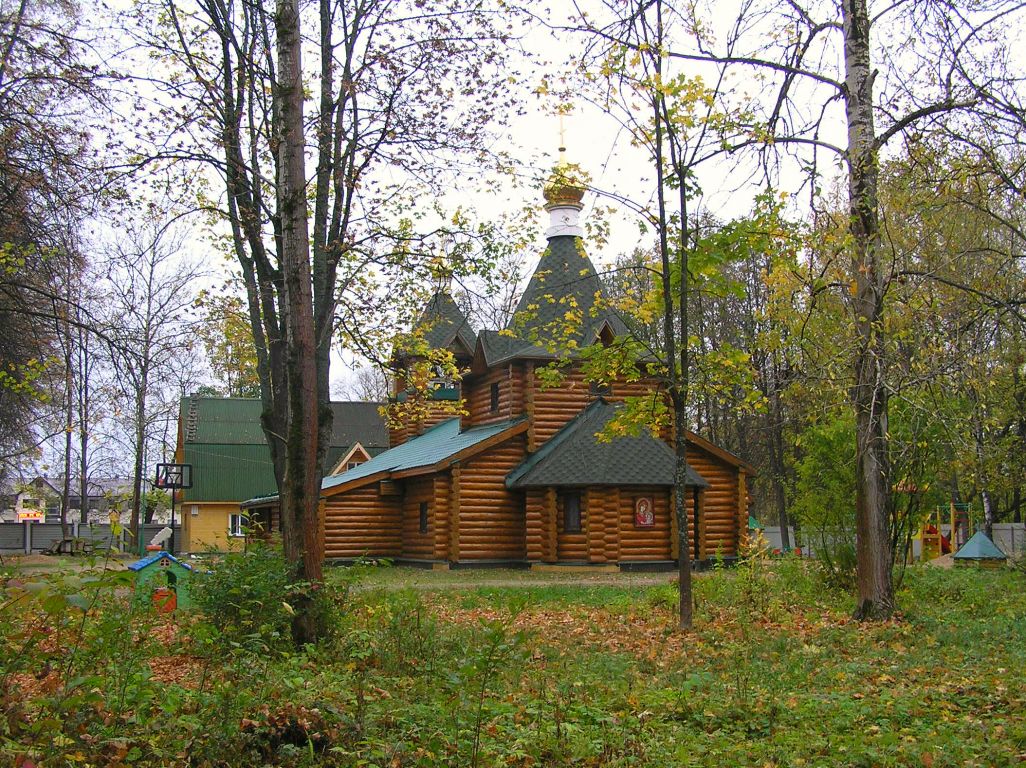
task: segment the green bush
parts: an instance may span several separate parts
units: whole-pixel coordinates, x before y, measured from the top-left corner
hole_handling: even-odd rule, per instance
[[[844,541],[826,543],[817,549],[817,563],[823,582],[830,588],[849,591],[854,589],[856,582],[857,559],[855,547],[852,543]]]
[[[250,650],[282,649],[290,642],[293,607],[288,601],[292,588],[288,565],[280,550],[257,542],[242,552],[229,553],[212,564],[205,573],[198,574],[195,587],[195,603],[222,639],[232,646]]]

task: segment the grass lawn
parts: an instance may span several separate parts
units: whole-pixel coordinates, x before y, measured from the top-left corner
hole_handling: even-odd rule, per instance
[[[343,609],[332,616],[333,633],[321,646],[296,653],[280,638],[280,602],[270,592],[245,611],[211,616],[217,627],[195,615],[174,623],[150,613],[134,613],[112,596],[89,611],[38,611],[33,620],[5,621],[4,720],[1,765],[29,756],[48,765],[585,766],[1000,766],[1026,763],[1026,602],[1023,573],[912,568],[899,591],[900,617],[889,623],[861,625],[850,620],[851,597],[826,588],[806,563],[759,561],[697,577],[696,629],[686,636],[674,631],[676,594],[669,575],[552,574],[517,571],[426,571],[401,568],[332,569]],[[244,589],[258,592],[266,576],[233,573]],[[230,579],[222,589],[224,604],[239,598]]]

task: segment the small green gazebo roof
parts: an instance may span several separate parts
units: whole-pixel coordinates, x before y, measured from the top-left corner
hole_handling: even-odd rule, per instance
[[[1001,551],[983,531],[977,531],[954,556],[955,559],[980,560],[1006,560],[1007,556]]]
[[[748,530],[761,530],[763,526],[759,522],[758,520],[751,515],[749,515],[748,520]]]

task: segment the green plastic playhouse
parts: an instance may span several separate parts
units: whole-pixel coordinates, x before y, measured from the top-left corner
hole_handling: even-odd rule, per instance
[[[136,573],[136,600],[142,603],[152,603],[159,611],[189,610],[192,606],[190,591],[193,572],[192,566],[182,562],[166,551],[159,551],[129,565],[128,569]]]

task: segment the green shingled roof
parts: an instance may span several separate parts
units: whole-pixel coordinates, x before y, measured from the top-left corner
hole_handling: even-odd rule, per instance
[[[345,472],[325,478],[322,484],[322,491],[383,472],[395,472],[432,466],[505,431],[524,421],[520,419],[475,427],[460,431],[460,418],[453,418],[432,427],[419,436],[391,449],[356,467]]]
[[[596,296],[604,297],[604,288],[595,268],[584,249],[581,237],[557,236],[551,238],[504,334],[483,331],[480,335],[486,362],[490,366],[515,357],[550,358],[565,356],[568,340],[584,347],[593,343],[603,325],[608,324],[615,335],[624,335],[628,329],[615,311],[607,307],[596,308]],[[547,341],[552,341],[555,348],[548,348]],[[567,322],[568,312],[573,319]]]
[[[184,462],[193,465],[193,487],[184,492],[185,503],[203,501],[233,502],[276,492],[270,453],[260,426],[261,403],[258,399],[189,397],[181,401],[182,448]],[[388,448],[388,431],[379,412],[380,403],[331,403],[334,415],[331,445],[328,449],[325,464],[328,471],[359,441],[372,457]]]
[[[466,316],[447,291],[438,291],[429,300],[415,327],[424,328],[423,335],[424,340],[432,349],[448,349],[458,340],[467,351],[472,353],[475,347],[477,335]]]
[[[506,477],[506,486],[512,488],[562,486],[632,486],[643,485],[672,486],[675,461],[674,453],[667,444],[645,431],[637,437],[623,436],[600,442],[596,436],[615,415],[620,408],[599,398],[564,427],[539,450],[524,461]],[[688,486],[707,487],[708,483],[690,467],[687,467],[687,482]]]
[[[983,560],[1006,560],[1007,556],[1001,551],[983,531],[978,531],[964,544],[954,556],[955,559]]]

